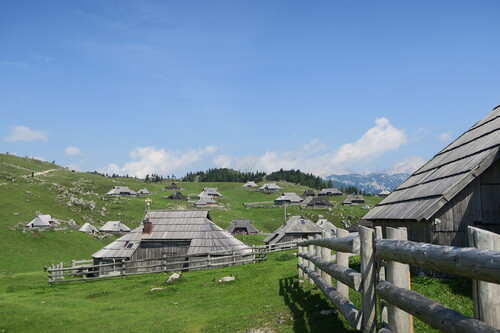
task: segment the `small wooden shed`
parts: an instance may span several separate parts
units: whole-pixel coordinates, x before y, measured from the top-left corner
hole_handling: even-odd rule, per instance
[[[350,194],[342,203],[342,205],[348,205],[346,206],[355,205],[360,205],[365,203],[365,201],[362,195],[360,195]]]
[[[307,239],[308,236],[321,235],[323,230],[320,226],[317,225],[313,222],[307,219],[302,216],[293,216],[264,240],[265,244],[271,244],[280,243],[303,239]]]
[[[245,235],[254,235],[259,233],[259,230],[256,229],[251,220],[233,220],[231,224],[226,230],[234,236]]]
[[[265,183],[267,184],[263,184],[259,189],[259,191],[268,192],[276,192],[281,190],[281,188],[275,183]]]
[[[248,181],[241,187],[246,188],[252,188],[257,187],[257,184],[253,181]]]
[[[165,190],[178,190],[182,189],[175,183],[173,181],[169,186],[165,187],[164,191]]]
[[[323,197],[307,197],[301,204],[302,207],[322,208],[328,208],[333,206],[333,204]]]
[[[120,221],[107,221],[98,231],[112,233],[116,233],[129,232],[131,229],[124,224]]]
[[[324,188],[326,189],[322,189],[319,193],[318,191],[318,196],[339,196],[344,194],[339,190],[335,188]]]
[[[500,107],[496,107],[493,111],[437,154],[365,215],[363,219],[373,222],[373,226],[381,226],[385,232],[385,227],[406,227],[408,231],[408,240],[426,242],[441,245],[447,245],[463,247],[468,245],[467,226],[473,226],[500,234]]]
[[[277,205],[294,204],[299,205],[303,200],[300,196],[293,192],[283,192],[281,196],[275,199],[274,202]]]
[[[204,196],[209,196],[215,198],[222,198],[222,195],[218,192],[217,188],[204,188],[202,192],[199,195],[200,199]]]
[[[52,227],[58,225],[58,222],[49,215],[45,214],[38,214],[33,220],[28,223],[27,223],[25,227],[34,228],[47,228]]]
[[[171,195],[166,197],[167,199],[172,200],[182,201],[186,201],[189,199],[181,193],[180,192],[176,192]]]
[[[106,195],[128,196],[135,196],[136,194],[136,192],[131,190],[129,187],[125,186],[115,186],[113,189],[106,193]]]
[[[83,224],[82,227],[79,228],[79,231],[82,232],[93,235],[99,232],[97,228],[95,228],[92,224],[87,222],[88,223]]]

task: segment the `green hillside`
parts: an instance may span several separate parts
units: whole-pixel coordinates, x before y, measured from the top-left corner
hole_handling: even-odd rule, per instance
[[[152,199],[151,209],[193,209],[192,203],[182,202],[175,202],[161,198],[175,191],[162,191],[171,182],[149,183],[133,178],[109,178],[93,173],[73,172],[54,164],[28,158],[24,158],[0,153],[0,228],[5,241],[0,244],[0,270],[21,272],[37,270],[54,262],[85,258],[113,239],[100,240],[77,231],[77,227],[86,222],[90,222],[98,227],[111,220],[120,220],[132,228],[137,227],[144,216],[145,205],[143,197],[112,197],[103,195],[115,186],[127,186],[136,191],[146,187],[151,194],[147,197]],[[244,202],[271,202],[282,193],[262,193],[255,189],[242,189],[242,183],[198,183],[178,182],[182,193],[194,200],[204,187],[217,187],[223,198],[219,200],[221,207],[211,209],[212,220],[221,227],[226,229],[233,219],[251,219],[256,227],[262,232],[272,232],[284,222],[284,208],[257,209],[243,207]],[[330,199],[336,206],[332,209],[305,209],[298,207],[287,207],[287,216],[302,215],[315,221],[322,215],[340,227],[342,220],[356,221],[367,212],[357,206],[343,207],[339,204],[346,198],[342,196]],[[34,233],[24,233],[14,228],[25,224],[33,219],[38,213],[49,214],[53,217],[65,221],[74,221],[75,229]],[[279,181],[278,185],[285,191],[300,193],[309,188]],[[366,197],[367,204],[373,206],[380,198]],[[246,237],[246,241],[254,244],[263,237],[254,239]]]

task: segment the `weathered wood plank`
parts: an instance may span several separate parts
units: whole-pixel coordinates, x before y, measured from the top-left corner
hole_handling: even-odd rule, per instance
[[[349,267],[349,260],[348,253],[344,252],[340,250],[337,250],[336,255],[336,263],[340,266]],[[337,280],[336,288],[338,292],[347,298],[349,298],[349,287],[340,280]],[[337,231],[337,239],[345,239],[350,236],[347,230],[338,228]],[[355,237],[357,238],[352,238],[348,244],[352,244],[354,250],[354,239],[357,239],[356,244],[359,254],[359,237]]]
[[[331,256],[331,249],[325,247],[321,247],[321,254],[320,258],[323,260],[327,262],[331,262],[332,261]],[[321,276],[324,281],[328,284],[331,285],[332,283],[331,279],[331,275],[326,272],[323,269],[322,272]],[[331,234],[327,231],[323,231],[322,234],[323,238],[330,238]]]
[[[362,309],[363,313],[362,322],[362,331],[365,333],[371,333],[376,331],[376,303],[375,286],[376,282],[375,269],[374,242],[374,231],[373,229],[360,226],[359,229],[360,243],[361,263],[362,287],[363,290],[362,295]]]
[[[378,295],[390,303],[413,315],[433,327],[444,332],[448,332],[453,333],[457,332],[472,333],[498,333],[498,330],[478,320],[467,317],[458,312],[447,307],[431,299],[429,299],[413,291],[398,287],[386,281],[381,281],[376,288]]]
[[[376,240],[376,258],[379,259],[396,261],[414,266],[432,269],[446,273],[459,275],[465,277],[500,284],[500,252],[485,250],[480,250],[473,248],[462,248],[447,246],[442,246],[408,241],[394,240]]]
[[[355,329],[360,330],[361,328],[361,322],[362,312],[358,309],[355,306],[350,300],[339,293],[330,285],[326,284],[324,280],[322,280],[320,275],[303,265],[299,266],[304,272],[312,278],[316,285],[323,293],[332,303],[339,311],[345,318],[350,326]]]
[[[412,332],[413,330],[412,323],[409,315],[396,306],[389,304],[388,307],[388,326],[395,332]],[[388,281],[401,288],[408,288],[408,281],[409,269],[408,265],[395,261],[388,261],[386,268],[386,276]],[[406,229],[404,230],[388,227],[386,229],[387,239],[405,240],[406,236]]]
[[[298,244],[302,246],[314,245],[324,247],[341,252],[359,254],[360,243],[359,240],[359,236],[355,235],[350,235],[345,229],[337,229],[337,238],[322,238],[300,242]],[[341,235],[339,238],[338,230],[344,230],[340,231]]]
[[[312,256],[306,253],[298,253],[298,256],[312,262],[322,270],[331,276],[347,285],[349,287],[359,292],[362,290],[362,286],[361,282],[362,280],[361,273],[357,272],[351,268],[339,265],[335,263],[323,260],[316,256]]]
[[[474,314],[475,318],[480,320],[495,328],[500,329],[500,285],[476,280],[473,280],[473,292]],[[500,251],[500,235],[487,231],[472,227],[468,227],[469,241],[469,245],[478,249]]]

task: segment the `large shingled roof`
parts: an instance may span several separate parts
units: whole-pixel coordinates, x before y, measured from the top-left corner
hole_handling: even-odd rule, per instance
[[[387,219],[401,219],[418,220],[429,219],[443,206],[491,165],[498,158],[500,142],[500,105],[449,145],[442,150],[398,187],[362,218],[366,220]]]
[[[205,210],[201,211],[197,211],[181,210],[177,211],[159,210],[152,210],[149,214],[150,221],[152,224],[152,233],[143,233],[143,227],[141,226],[133,230],[129,233],[106,246],[92,255],[95,258],[130,258],[139,246],[141,241],[154,240],[192,240],[187,255],[207,252],[224,251],[242,253],[246,253],[251,251],[248,246],[235,238],[226,231],[222,229],[210,220],[209,212]]]

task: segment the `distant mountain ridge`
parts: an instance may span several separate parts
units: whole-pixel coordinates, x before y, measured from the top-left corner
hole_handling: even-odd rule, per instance
[[[409,177],[410,173],[401,173],[392,175],[381,173],[366,174],[368,175],[355,174],[337,175],[333,174],[324,178],[325,182],[331,180],[334,186],[335,187],[340,189],[341,187],[354,186],[360,191],[364,191],[369,194],[376,194],[384,190],[392,191]]]

